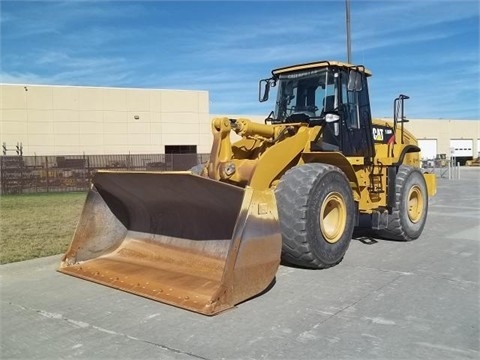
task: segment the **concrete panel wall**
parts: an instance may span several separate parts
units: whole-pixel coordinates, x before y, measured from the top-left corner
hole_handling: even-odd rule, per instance
[[[218,116],[226,116],[230,118],[244,117],[260,123],[264,122],[265,115],[241,115],[209,114],[209,99],[207,91],[198,91],[143,89],[101,88],[65,86],[11,85],[0,84],[0,143],[6,142],[8,149],[14,149],[17,142],[23,143],[24,155],[110,154],[123,153],[164,153],[164,145],[197,145],[197,153],[210,153],[212,140],[211,127],[211,119]],[[412,119],[405,126],[419,139],[437,139],[437,152],[450,155],[450,139],[473,139],[473,155],[480,153],[480,121],[437,119]],[[232,134],[232,141],[239,138]]]
[[[207,139],[200,129],[209,129],[210,125],[208,92],[202,91],[75,87],[67,86],[13,85],[3,84],[0,87],[0,143],[5,143],[9,149],[14,149],[17,143],[22,143],[24,155],[108,154],[123,153],[164,153],[164,145],[196,145],[199,153],[210,152],[211,138]]]
[[[480,137],[480,120],[458,120],[436,119],[411,119],[410,122],[405,124],[405,127],[415,135],[419,139],[437,139],[437,150],[439,154],[445,154],[450,158],[450,139],[464,139],[472,140],[474,148],[473,150],[473,154],[477,154],[480,150],[475,140]]]
[[[405,128],[411,132],[419,139],[431,139],[437,140],[437,150],[438,154],[446,154],[449,159],[450,155],[450,139],[473,139],[473,153],[475,158],[480,151],[480,139],[478,142],[474,141],[480,138],[480,120],[423,119],[410,119],[410,122],[405,123]],[[211,117],[221,117],[225,116],[231,118],[247,118],[259,123],[264,123],[265,115],[244,115],[232,114],[226,115],[218,114]],[[382,119],[393,123],[393,119],[389,118]],[[233,135],[232,140],[237,139]]]

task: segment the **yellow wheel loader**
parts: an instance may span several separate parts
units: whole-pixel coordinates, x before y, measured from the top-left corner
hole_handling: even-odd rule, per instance
[[[310,268],[326,268],[338,264],[344,256],[356,226],[368,226],[383,238],[409,241],[420,237],[427,217],[428,198],[436,192],[435,175],[422,173],[419,167],[419,148],[413,135],[404,129],[404,94],[394,100],[394,123],[371,119],[367,79],[372,74],[364,67],[333,61],[322,61],[280,68],[272,71],[272,77],[260,81],[259,101],[267,101],[271,88],[278,88],[275,109],[262,124],[245,119],[214,118],[212,122],[213,143],[209,161],[186,172],[118,172],[100,171],[95,174],[74,238],[59,268],[61,272],[207,315],[216,314],[261,293],[272,283],[281,259],[294,265]],[[237,141],[230,140],[233,133],[240,137]]]

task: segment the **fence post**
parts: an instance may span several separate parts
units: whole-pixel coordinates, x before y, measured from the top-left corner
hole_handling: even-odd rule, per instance
[[[0,192],[1,194],[5,194],[5,190],[4,175],[4,156],[0,156],[0,180],[1,188]]]
[[[49,171],[48,156],[45,156],[45,160],[46,176],[46,188],[47,194],[49,191]]]
[[[36,173],[37,175],[37,157],[35,152],[34,155],[34,163],[35,179],[35,193],[39,192],[38,191],[38,179]]]
[[[23,194],[23,190],[25,181],[24,174],[24,161],[22,153],[21,155],[22,150],[20,148],[20,159],[19,163],[20,167],[20,194]],[[18,145],[17,146],[18,148]]]
[[[90,156],[87,156],[87,170],[85,182],[85,186],[87,187],[84,189],[88,191],[88,186],[90,182],[91,177],[90,162]]]

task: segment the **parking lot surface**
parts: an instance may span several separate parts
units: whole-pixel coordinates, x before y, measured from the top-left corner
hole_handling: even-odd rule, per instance
[[[275,283],[267,292],[217,316],[208,317],[55,272],[61,257],[56,256],[0,266],[1,280],[1,328],[0,359],[288,359],[479,359],[479,311],[480,169],[462,169],[460,180],[438,179],[438,195],[430,200],[429,218],[422,236],[414,242],[397,242],[358,236],[353,240],[344,259],[339,265],[327,270],[307,270],[281,265]]]

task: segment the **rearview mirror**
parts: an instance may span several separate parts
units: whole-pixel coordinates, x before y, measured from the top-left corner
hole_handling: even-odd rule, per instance
[[[270,87],[275,87],[277,81],[272,78],[269,79],[264,79],[260,80],[259,85],[259,102],[264,102],[268,100],[269,96]]]
[[[349,74],[348,84],[347,87],[349,91],[361,91],[362,89],[362,74],[359,72],[355,70],[351,70]]]

